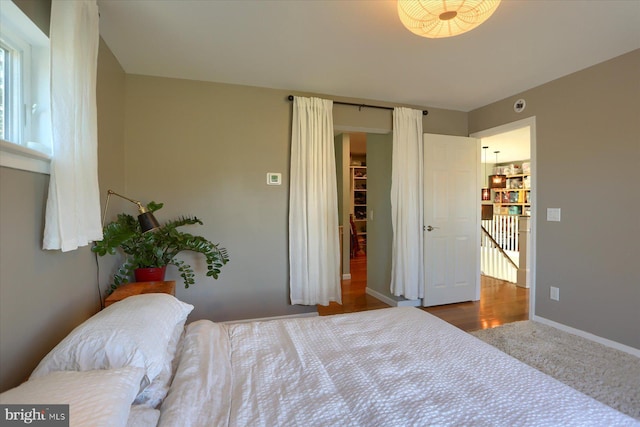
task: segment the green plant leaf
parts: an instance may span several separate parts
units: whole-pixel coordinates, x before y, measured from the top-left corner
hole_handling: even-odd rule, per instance
[[[194,235],[178,230],[179,227],[203,224],[201,220],[194,216],[184,216],[166,222],[158,229],[147,233],[143,233],[136,218],[127,214],[119,214],[117,220],[105,225],[103,232],[104,236],[102,241],[95,243],[91,250],[101,256],[114,255],[120,252],[126,256],[125,260],[113,277],[113,282],[110,292],[122,284],[127,283],[133,275],[133,271],[137,268],[150,267],[161,267],[171,264],[176,266],[186,288],[195,283],[195,274],[192,267],[182,260],[175,258],[180,252],[189,251],[202,254],[205,258],[208,270],[206,276],[217,279],[220,273],[220,268],[230,260],[227,250],[201,236]],[[147,206],[148,211],[154,212],[162,208],[164,204],[151,201]]]

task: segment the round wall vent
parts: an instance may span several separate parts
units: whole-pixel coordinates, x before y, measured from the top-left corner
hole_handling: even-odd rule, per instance
[[[525,109],[526,105],[526,101],[523,99],[518,99],[514,104],[514,110],[516,113],[520,113]]]

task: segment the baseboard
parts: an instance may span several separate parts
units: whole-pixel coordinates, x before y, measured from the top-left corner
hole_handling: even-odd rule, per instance
[[[343,274],[342,276],[342,280],[350,280],[352,276],[351,276],[350,272],[349,274]]]
[[[372,289],[367,287],[366,290],[366,294],[370,295],[393,307],[417,307],[421,306],[422,302],[421,300],[396,300],[385,295]]]
[[[601,344],[627,353],[640,358],[640,350],[614,341],[603,338],[585,331],[580,330],[539,316],[534,315],[532,320],[554,327],[557,329],[582,337]]]
[[[319,316],[318,312],[310,312],[308,313],[304,313],[288,315],[276,316],[269,317],[255,318],[218,322],[219,323],[227,324],[236,323],[244,323],[256,321],[265,321],[281,319],[295,318],[314,317]]]

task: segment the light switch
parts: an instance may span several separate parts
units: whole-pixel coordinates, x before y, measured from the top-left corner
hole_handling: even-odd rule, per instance
[[[547,221],[561,222],[561,208],[547,208]]]

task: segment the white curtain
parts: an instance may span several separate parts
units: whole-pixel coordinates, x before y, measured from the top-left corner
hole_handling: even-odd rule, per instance
[[[315,98],[305,98],[295,97],[293,103],[292,143],[291,150],[289,224],[290,297],[292,304],[313,305],[328,305],[332,300],[341,303],[339,231],[338,227],[337,186],[333,134],[332,101]]]
[[[99,35],[98,24],[98,8],[95,0],[79,0],[73,1],[53,0],[51,10],[50,40],[51,44],[51,66],[52,128],[53,156],[46,212],[43,248],[69,251],[88,244],[93,241],[102,239],[97,164],[97,131],[96,78]]]
[[[423,298],[424,294],[423,283],[424,279],[423,256],[423,186],[423,142],[422,111],[398,107],[394,109],[393,120],[392,182],[391,189],[392,223],[393,233],[391,291],[394,296],[403,296],[407,299],[412,300]]]

